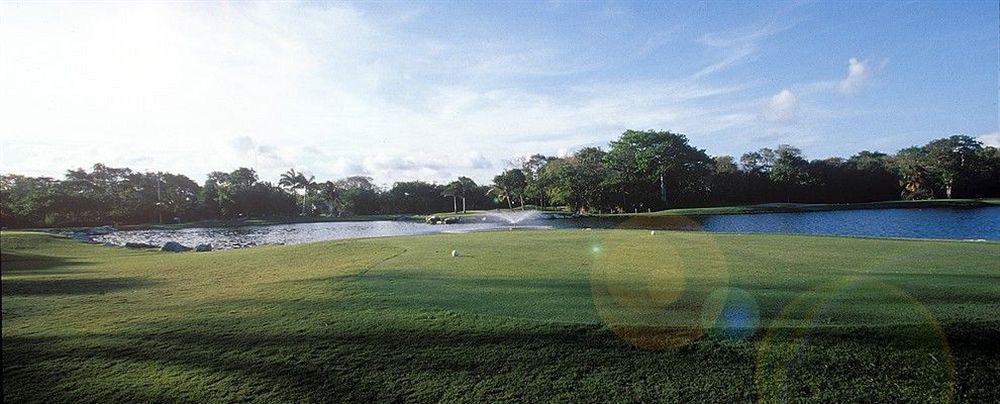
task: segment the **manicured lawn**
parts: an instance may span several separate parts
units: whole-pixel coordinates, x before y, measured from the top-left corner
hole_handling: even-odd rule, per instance
[[[852,239],[848,238],[576,229],[544,231],[506,231],[357,240],[200,253],[174,254],[86,245],[44,234],[2,232],[3,393],[5,402],[86,400],[291,401],[450,400],[743,402],[748,401],[932,401],[995,402],[1000,399],[1000,243]]]

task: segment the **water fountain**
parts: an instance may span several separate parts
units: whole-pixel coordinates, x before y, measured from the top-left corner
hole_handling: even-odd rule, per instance
[[[494,210],[486,213],[486,217],[492,222],[502,223],[513,229],[519,227],[538,227],[540,226],[525,225],[528,223],[540,220],[546,219],[547,215],[543,212],[536,210],[508,211]]]

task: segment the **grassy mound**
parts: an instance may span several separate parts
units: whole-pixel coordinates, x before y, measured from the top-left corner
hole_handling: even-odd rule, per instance
[[[92,400],[331,401],[391,400],[732,401],[803,399],[825,401],[997,401],[1000,397],[995,381],[1000,371],[1000,320],[1000,244],[817,237],[608,230],[557,230],[453,234],[344,241],[204,253],[177,254],[98,247],[38,233],[1,233],[4,401]]]

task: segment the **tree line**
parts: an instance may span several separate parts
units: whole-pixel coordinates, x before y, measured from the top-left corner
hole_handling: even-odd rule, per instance
[[[492,209],[498,205],[487,195],[488,187],[478,185],[468,177],[462,177],[450,184],[440,185],[418,181],[397,183],[387,189],[377,186],[370,177],[356,176],[321,182],[294,170],[282,174],[277,184],[261,180],[253,168],[239,168],[231,172],[211,172],[201,186],[184,175],[159,172],[139,172],[126,168],[114,168],[98,163],[89,171],[83,169],[69,170],[62,180],[45,177],[31,177],[11,174],[0,177],[0,225],[13,228],[79,226],[110,224],[173,223],[203,220],[313,216],[339,217],[343,216],[437,212],[461,208]]]
[[[521,208],[528,206],[564,206],[574,211],[598,213],[623,213],[686,207],[754,204],[772,202],[843,203],[904,199],[1000,197],[1000,151],[967,136],[956,135],[898,151],[893,155],[866,150],[849,157],[806,160],[800,149],[787,145],[747,152],[738,158],[726,155],[712,156],[690,144],[686,136],[666,131],[627,131],[609,144],[607,150],[592,146],[562,157],[537,154],[517,161],[494,177],[492,184],[482,185],[465,176],[444,185],[419,181],[397,182],[390,187],[379,187],[370,177],[356,176],[320,182],[294,169],[282,174],[277,184],[261,180],[252,168],[240,168],[231,172],[211,172],[201,185],[183,175],[159,172],[142,172],[96,164],[89,170],[68,170],[63,179],[8,174],[0,177],[0,223],[8,228],[183,222],[199,220],[307,216],[340,216],[386,214],[416,214],[474,209]]]
[[[514,167],[496,176],[492,189],[509,208],[528,204],[569,206],[574,211],[621,213],[653,211],[668,208],[757,204],[775,202],[822,203],[850,203],[908,199],[953,198],[983,198],[1000,196],[1000,153],[996,147],[986,146],[972,137],[957,135],[931,141],[925,145],[906,148],[893,155],[872,151],[862,151],[847,158],[805,159],[800,149],[786,145],[749,152],[737,157],[727,155],[712,156],[690,144],[686,136],[666,131],[641,131],[627,130],[606,149],[595,147],[584,148],[567,157],[535,155],[520,161]]]

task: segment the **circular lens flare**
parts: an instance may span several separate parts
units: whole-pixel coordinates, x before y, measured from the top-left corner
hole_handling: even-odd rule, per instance
[[[602,250],[602,248],[600,244],[594,243],[596,244],[591,245],[590,249],[592,254],[600,254]]]
[[[702,313],[702,324],[711,336],[722,339],[733,340],[745,340],[753,336],[758,330],[760,326],[760,313],[755,299],[747,291],[737,288],[719,288],[711,293],[705,300]]]
[[[875,280],[855,276],[842,279],[803,294],[784,308],[778,317],[770,322],[769,331],[758,347],[756,381],[760,399],[765,402],[786,402],[800,396],[803,388],[814,382],[801,378],[811,372],[799,370],[829,367],[858,366],[869,371],[848,373],[850,379],[835,382],[852,386],[871,384],[905,387],[911,393],[939,402],[953,402],[956,373],[948,341],[937,321],[924,305],[897,287]],[[859,338],[882,338],[880,350],[853,350],[848,358],[834,358],[844,363],[830,363],[831,358],[822,352],[830,349],[829,340]]]
[[[596,310],[603,323],[620,338],[639,348],[650,350],[660,350],[681,347],[705,335],[705,321],[713,325],[723,313],[724,306],[702,308],[705,298],[711,289],[704,290],[704,284],[723,286],[728,285],[728,274],[724,258],[711,233],[669,233],[669,237],[648,237],[648,230],[601,232],[600,254],[595,254],[591,279],[593,298]],[[619,227],[623,229],[633,228],[644,223],[631,223],[627,221]],[[733,311],[731,315],[738,317],[739,313]],[[671,222],[682,220],[674,217]]]

